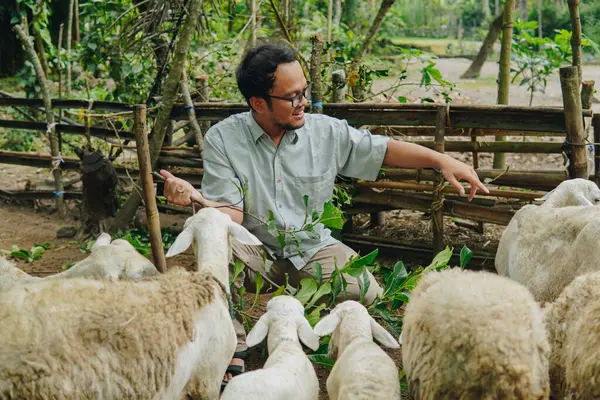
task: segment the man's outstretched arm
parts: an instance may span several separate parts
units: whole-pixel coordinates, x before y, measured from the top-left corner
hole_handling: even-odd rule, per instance
[[[413,143],[394,140],[389,140],[383,164],[391,166],[410,168],[434,168],[440,170],[444,177],[456,190],[461,195],[465,194],[464,187],[458,182],[462,180],[468,181],[471,186],[469,197],[469,202],[474,197],[478,190],[488,193],[490,192],[479,179],[473,168],[447,155]]]

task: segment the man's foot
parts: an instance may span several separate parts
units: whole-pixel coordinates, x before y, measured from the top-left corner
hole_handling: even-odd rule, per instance
[[[222,381],[221,388],[221,394],[228,382],[236,376],[241,374],[245,372],[245,360],[247,356],[247,351],[238,351],[240,352],[235,352],[233,357],[227,369]]]

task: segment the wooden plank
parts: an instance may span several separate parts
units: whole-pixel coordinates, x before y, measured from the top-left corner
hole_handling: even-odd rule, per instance
[[[44,132],[47,130],[47,125],[44,123],[10,120],[4,120],[0,119],[0,127],[13,128],[17,129],[41,131]],[[81,135],[86,136],[86,130],[84,126],[76,126],[65,124],[57,124],[55,127],[56,131],[60,133]],[[117,138],[117,135],[114,130],[95,127],[90,127],[90,136],[97,137],[105,140],[108,138]],[[124,139],[135,140],[134,136],[131,132],[121,131],[117,133],[119,138]]]
[[[107,101],[94,101],[82,100],[64,99],[66,100],[52,99],[52,109],[63,109],[82,108],[88,110],[91,102],[91,110],[98,110],[118,112],[127,111],[133,111],[133,106],[127,104]],[[39,107],[43,107],[43,103],[42,99],[10,98],[0,97],[0,106],[18,106]]]
[[[418,126],[413,127],[382,125],[370,126],[368,128],[371,133],[389,136],[406,136],[410,137],[419,136],[434,136],[436,127]],[[476,129],[476,133],[472,136],[480,137],[481,136],[530,136],[553,137],[565,137],[567,132],[545,132],[518,130],[492,129],[482,129]],[[445,133],[445,137],[468,137],[468,130],[472,128],[446,128]]]
[[[492,153],[530,153],[553,154],[560,154],[563,150],[563,144],[560,142],[521,142],[509,141],[505,142],[483,141],[482,140],[469,142],[463,141],[445,141],[445,152],[465,152]],[[434,149],[434,142],[430,141],[412,140],[411,143],[415,143],[428,148]]]
[[[493,184],[497,185],[518,187],[536,190],[549,190],[553,189],[564,180],[568,179],[567,171],[556,170],[544,171],[512,171],[485,169],[476,170],[480,180],[490,179],[494,179]],[[415,169],[393,168],[383,168],[384,175],[383,178],[392,180],[411,181],[423,181],[432,182],[434,178],[433,170],[425,169],[419,171]]]
[[[45,190],[23,191],[8,191],[0,189],[0,198],[7,200],[23,201],[26,200],[54,199],[54,190]],[[64,200],[79,199],[82,197],[82,192],[66,191],[63,193]]]

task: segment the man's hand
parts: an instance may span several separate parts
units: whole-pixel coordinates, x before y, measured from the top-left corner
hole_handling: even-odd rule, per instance
[[[205,205],[205,200],[200,193],[188,182],[180,178],[176,177],[166,170],[161,170],[160,173],[165,179],[164,186],[164,194],[167,202],[176,205],[185,207],[190,206],[193,201],[202,205]]]
[[[489,191],[479,179],[474,169],[471,167],[445,154],[440,163],[439,169],[448,182],[455,188],[460,195],[464,195],[465,193],[464,187],[458,182],[461,180],[465,180],[470,183],[471,187],[468,200],[471,201],[479,189],[489,195]]]

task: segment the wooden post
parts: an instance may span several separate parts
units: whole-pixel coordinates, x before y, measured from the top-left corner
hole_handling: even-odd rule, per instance
[[[594,181],[598,184],[600,184],[600,114],[593,115],[592,123],[594,135],[594,151],[595,155],[594,160]]]
[[[438,253],[444,249],[444,240],[443,235],[444,231],[443,222],[443,205],[444,197],[442,189],[443,189],[444,178],[441,172],[435,172],[435,187],[432,205],[432,220],[433,242],[434,253]],[[444,142],[447,118],[448,117],[449,105],[438,106],[436,121],[436,126],[434,144],[434,150],[443,154],[445,150]]]
[[[321,58],[323,50],[323,40],[321,32],[317,32],[314,36],[311,37],[312,47],[310,66],[310,76],[312,83],[311,94],[310,94],[312,105],[312,113],[319,114],[323,114],[323,101],[321,79]]]
[[[149,232],[152,254],[156,268],[163,274],[167,268],[162,242],[162,237],[160,227],[160,220],[155,197],[149,148],[146,123],[146,104],[134,105],[134,130],[138,157],[140,176],[142,186]]]
[[[570,178],[588,178],[587,169],[587,163],[585,137],[583,126],[581,99],[579,89],[579,78],[578,74],[579,68],[575,66],[566,67],[560,68],[560,78],[564,109],[565,121],[567,132],[567,141],[569,145],[570,152],[569,157],[569,174]]]
[[[332,72],[332,85],[333,89],[332,92],[332,103],[341,103],[344,101],[345,95],[346,78],[344,69],[340,69]]]
[[[478,151],[477,140],[477,130],[478,129],[474,128],[473,129],[469,129],[469,133],[471,137],[471,141],[473,144],[473,150],[472,154],[473,160],[473,167],[475,170],[479,169]],[[484,233],[484,223],[480,221],[479,221],[476,228],[474,229],[479,233]]]
[[[592,107],[592,100],[594,92],[595,81],[591,80],[587,81],[583,81],[582,84],[581,97],[582,109],[591,109]]]
[[[577,75],[578,79],[578,92],[579,90],[579,86],[582,80],[582,56],[581,41],[582,31],[579,10],[579,0],[568,0],[568,3],[571,21],[572,33],[571,43],[572,49],[572,66],[578,67],[578,71]]]

